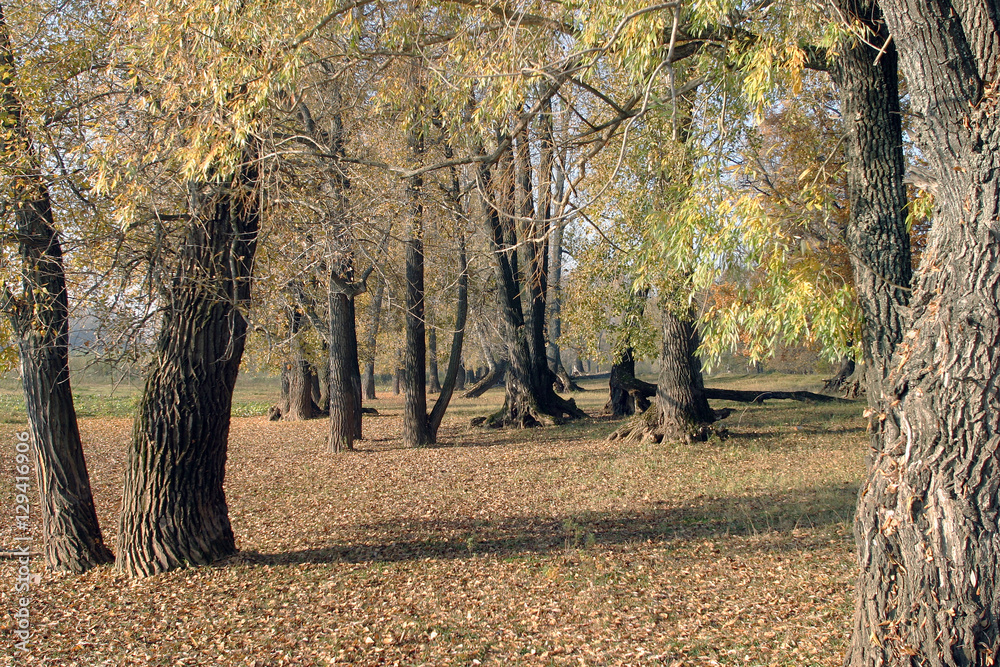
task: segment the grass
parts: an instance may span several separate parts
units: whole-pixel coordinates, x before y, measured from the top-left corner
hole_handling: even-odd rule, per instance
[[[141,393],[141,386],[124,382],[113,385],[107,377],[80,374],[71,377],[77,417],[85,418],[89,417],[130,418],[134,416]],[[275,378],[247,378],[240,376],[233,399],[233,415],[237,417],[249,417],[266,415],[269,407],[276,402],[277,382]],[[0,378],[0,424],[26,424],[27,420],[23,395],[19,379],[12,377]]]
[[[17,664],[60,665],[582,665],[840,665],[847,641],[855,564],[850,524],[866,446],[860,404],[828,406],[776,401],[763,406],[731,405],[730,438],[695,444],[607,444],[603,438],[619,424],[599,416],[563,427],[514,432],[470,429],[468,419],[495,409],[503,394],[496,390],[477,400],[457,399],[442,429],[440,447],[409,451],[399,445],[402,401],[384,394],[374,403],[381,415],[365,418],[366,439],[356,452],[335,456],[325,452],[326,422],[274,423],[258,416],[233,420],[225,487],[240,554],[224,563],[131,582],[106,567],[79,577],[58,576],[31,565],[42,578],[32,593],[33,652]],[[115,537],[130,419],[107,416],[80,420],[100,518],[109,543]],[[0,505],[12,506],[14,426],[0,426]],[[716,386],[787,388],[798,378],[724,378]],[[594,381],[575,399],[595,416],[607,395]],[[0,559],[0,579],[14,581],[14,561]],[[249,387],[246,400],[269,400],[262,387]],[[1,540],[9,545],[13,521],[0,524]],[[0,635],[11,637],[9,614]]]

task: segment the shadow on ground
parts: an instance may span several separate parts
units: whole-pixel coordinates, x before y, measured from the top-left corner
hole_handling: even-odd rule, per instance
[[[646,509],[631,513],[584,513],[568,516],[519,516],[497,521],[471,519],[463,520],[425,519],[362,525],[355,527],[360,540],[294,551],[268,554],[244,550],[238,557],[246,562],[271,565],[281,564],[345,562],[356,563],[393,562],[433,559],[466,558],[476,555],[490,555],[507,558],[601,545],[707,539],[790,531],[797,528],[811,528],[844,524],[852,519],[858,486],[845,484],[817,489],[798,497],[767,495],[699,499],[686,506],[651,505]]]

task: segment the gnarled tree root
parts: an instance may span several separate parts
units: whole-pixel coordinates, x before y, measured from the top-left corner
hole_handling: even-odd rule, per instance
[[[674,420],[664,421],[656,404],[630,418],[608,437],[608,442],[621,442],[627,444],[671,442],[684,442],[689,444],[706,441],[713,435],[724,437],[728,434],[726,430],[712,425],[730,414],[732,410],[724,409],[715,411],[715,422],[711,423],[697,422],[693,420],[678,421]]]
[[[531,428],[543,426],[560,425],[572,420],[587,417],[586,413],[579,409],[573,399],[565,399],[553,393],[544,404],[532,398],[523,397],[512,401],[509,395],[503,407],[489,416],[476,418],[471,421],[471,426],[482,426],[492,428]]]

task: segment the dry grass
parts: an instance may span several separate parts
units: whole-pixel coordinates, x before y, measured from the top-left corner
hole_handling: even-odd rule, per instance
[[[566,427],[517,432],[482,431],[464,426],[503,397],[493,391],[480,401],[458,401],[442,432],[442,447],[419,450],[400,449],[400,401],[385,397],[375,404],[383,415],[365,419],[366,439],[356,453],[336,456],[324,452],[325,422],[270,423],[258,417],[233,420],[227,483],[231,515],[241,554],[225,563],[131,582],[106,568],[76,578],[45,573],[36,559],[33,569],[42,576],[32,596],[33,651],[16,664],[53,665],[502,665],[840,665],[847,637],[855,566],[849,525],[866,444],[858,406],[806,406],[781,402],[738,410],[728,421],[732,437],[695,446],[605,444],[613,422],[596,419]],[[113,543],[130,421],[104,418],[81,421],[105,537]],[[2,506],[12,508],[14,425],[1,425]],[[595,390],[579,400],[596,413],[606,395]],[[14,562],[2,560],[0,572],[6,590],[13,584]],[[0,524],[0,540],[9,545],[13,518]],[[11,646],[10,615],[4,616],[2,635]]]

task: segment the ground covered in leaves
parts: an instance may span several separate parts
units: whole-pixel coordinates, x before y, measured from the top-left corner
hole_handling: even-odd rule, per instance
[[[436,448],[405,450],[399,444],[401,402],[386,395],[374,404],[383,414],[365,418],[365,439],[356,452],[333,456],[325,451],[326,422],[272,423],[261,417],[233,419],[226,490],[240,554],[226,563],[131,581],[106,567],[81,576],[54,575],[33,560],[31,653],[14,659],[12,625],[15,560],[0,558],[5,607],[1,630],[9,665],[501,665],[840,665],[848,636],[855,565],[850,523],[866,445],[859,404],[833,407],[779,402],[737,409],[728,420],[729,439],[693,445],[605,443],[616,422],[596,418],[564,427],[508,432],[468,428],[469,417],[486,413],[503,395],[495,391],[476,401],[458,400]],[[82,419],[81,427],[106,540],[114,544],[130,420],[106,417]],[[0,425],[0,497],[9,516],[0,525],[4,549],[13,536],[13,455],[17,423]],[[607,392],[596,390],[577,400],[596,415]]]

